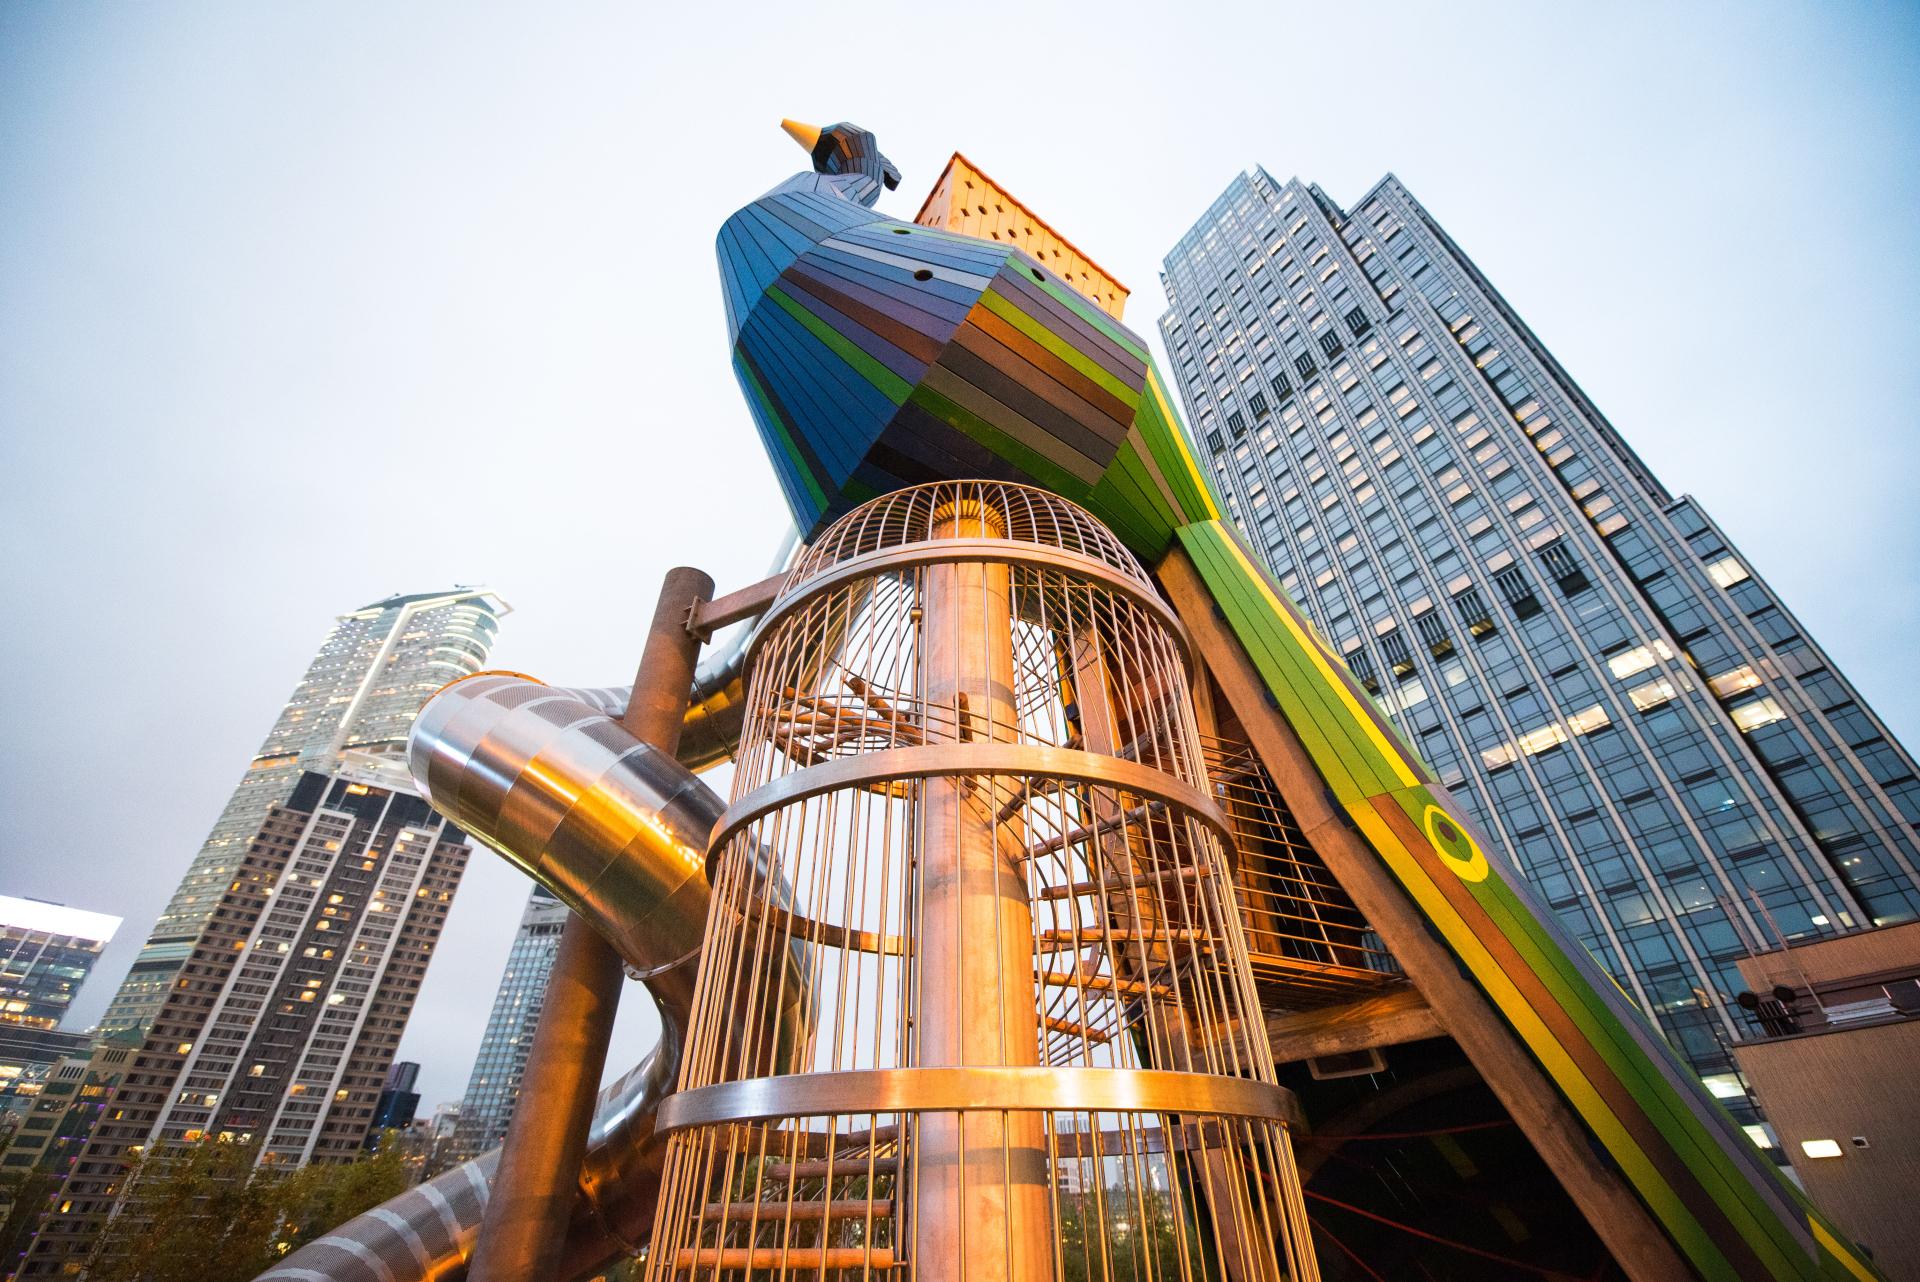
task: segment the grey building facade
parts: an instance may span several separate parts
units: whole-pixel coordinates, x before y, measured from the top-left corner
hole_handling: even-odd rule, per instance
[[[273,806],[285,801],[303,772],[329,773],[348,751],[403,758],[407,732],[423,703],[445,684],[482,669],[508,606],[487,588],[456,588],[448,591],[394,596],[338,617],[186,872],[100,1023],[102,1034],[147,1031],[245,850]]]
[[[476,1156],[502,1143],[513,1113],[568,909],[541,886],[534,886],[517,930],[454,1127],[452,1151],[462,1160]]]
[[[163,1154],[179,1144],[210,1138],[258,1144],[258,1161],[288,1167],[360,1157],[398,1046],[470,852],[468,837],[418,797],[403,767],[374,753],[347,752],[330,774],[303,773],[243,848],[232,879],[212,906],[174,985],[144,1034],[116,1034],[135,1048],[44,1208],[20,1265],[19,1277],[71,1274],[87,1259],[109,1218],[127,1207],[128,1163],[140,1153]]]
[[[1346,212],[1312,184],[1241,174],[1165,258],[1163,337],[1199,452],[1234,523],[1413,744],[1635,1000],[1737,1112],[1747,1105],[1728,1047],[1739,1023],[1727,1007],[1744,986],[1734,962],[1752,949],[1920,917],[1920,782],[1910,755],[1696,501],[1667,491],[1465,254],[1391,174]]]

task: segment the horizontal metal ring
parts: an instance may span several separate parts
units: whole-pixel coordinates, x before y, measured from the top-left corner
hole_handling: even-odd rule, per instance
[[[994,538],[955,538],[917,541],[862,554],[788,586],[760,620],[745,647],[749,659],[783,620],[821,595],[845,583],[901,569],[940,564],[976,564],[986,562],[1060,571],[1111,590],[1151,613],[1168,629],[1180,650],[1182,661],[1191,664],[1192,651],[1185,627],[1149,583],[1117,569],[1096,557],[1046,545]]]
[[[657,1136],[697,1126],[809,1116],[970,1111],[1051,1111],[1149,1113],[1227,1116],[1286,1122],[1296,1111],[1291,1092],[1277,1085],[1241,1078],[1160,1070],[1031,1066],[982,1066],[856,1070],[747,1079],[677,1092],[661,1103],[656,1124]]]
[[[1080,750],[1048,745],[973,741],[889,749],[836,759],[798,770],[762,785],[732,802],[716,821],[709,842],[709,875],[714,874],[713,859],[735,833],[760,817],[804,799],[824,793],[901,779],[985,775],[1046,777],[1114,787],[1180,809],[1209,827],[1222,842],[1223,855],[1233,849],[1230,826],[1214,799],[1176,777],[1140,763]]]

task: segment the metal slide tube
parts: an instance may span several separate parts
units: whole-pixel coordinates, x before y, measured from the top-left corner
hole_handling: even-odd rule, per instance
[[[446,688],[427,705],[411,734],[410,767],[425,796],[462,827],[549,887],[607,938],[651,992],[662,1022],[661,1041],[644,1061],[601,1094],[579,1183],[582,1194],[568,1227],[555,1279],[581,1276],[632,1250],[650,1231],[659,1155],[651,1143],[655,1113],[676,1082],[692,982],[690,959],[698,950],[709,905],[704,860],[707,837],[724,806],[719,797],[669,754],[640,743],[619,723],[577,698],[517,674],[479,673]],[[473,1249],[499,1154],[495,1151],[428,1181],[307,1244],[262,1275],[260,1282],[443,1282],[460,1277]]]

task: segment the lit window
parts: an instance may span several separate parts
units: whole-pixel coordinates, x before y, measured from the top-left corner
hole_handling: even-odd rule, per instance
[[[1608,665],[1614,677],[1623,679],[1645,670],[1660,660],[1670,659],[1673,653],[1664,641],[1657,640],[1648,644],[1627,651],[1609,659]]]
[[[1566,742],[1568,736],[1563,728],[1557,723],[1553,723],[1520,737],[1517,742],[1521,751],[1528,755],[1534,755]]]
[[[1729,588],[1750,577],[1748,572],[1736,557],[1730,555],[1707,565],[1707,572],[1712,580],[1721,588]]]
[[[1575,735],[1584,735],[1605,727],[1610,724],[1610,716],[1602,705],[1597,704],[1569,716],[1566,722],[1569,728]]]
[[[1708,685],[1715,695],[1725,699],[1758,687],[1763,683],[1750,665],[1744,665],[1708,679]]]
[[[1765,1125],[1755,1124],[1743,1125],[1742,1129],[1755,1146],[1763,1149],[1776,1148],[1776,1142],[1773,1136]]]
[[[1836,1140],[1824,1138],[1822,1139],[1802,1140],[1800,1146],[1805,1156],[1815,1159],[1839,1158],[1843,1156],[1843,1151]]]
[[[1485,750],[1480,754],[1484,767],[1489,770],[1497,769],[1511,764],[1516,760],[1517,754],[1512,744],[1501,744],[1491,749]]]
[[[1772,697],[1763,697],[1757,700],[1731,709],[1730,714],[1736,725],[1744,733],[1783,719],[1786,714]]]
[[[1670,701],[1678,696],[1676,688],[1671,679],[1661,678],[1629,690],[1629,697],[1638,710],[1646,711]]]
[[[1747,1093],[1737,1074],[1729,1073],[1707,1075],[1700,1080],[1714,1098],[1722,1100],[1744,1098]]]

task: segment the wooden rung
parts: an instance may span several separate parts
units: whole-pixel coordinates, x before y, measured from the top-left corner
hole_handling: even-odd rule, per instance
[[[1090,975],[1059,971],[1036,972],[1036,978],[1045,985],[1080,988],[1092,992],[1115,992],[1124,996],[1145,996],[1150,990],[1154,996],[1169,997],[1175,990],[1163,984],[1148,984],[1141,981],[1102,975]]]
[[[1144,943],[1150,945],[1173,943],[1211,943],[1213,939],[1211,932],[1188,929],[1176,929],[1139,931],[1128,928],[1084,928],[1075,930],[1049,930],[1041,932],[1038,942],[1042,951],[1054,950],[1109,943]]]
[[[824,1158],[788,1164],[771,1164],[763,1168],[762,1183],[766,1185],[793,1180],[824,1178],[831,1174],[834,1179],[868,1175],[893,1175],[898,1169],[898,1157],[893,1155],[874,1157],[860,1155],[835,1159],[830,1163]]]
[[[796,1202],[760,1201],[715,1202],[704,1205],[703,1214],[709,1221],[727,1218],[733,1226],[756,1219],[760,1225],[785,1223],[788,1219],[798,1222],[824,1219],[889,1219],[893,1213],[893,1199],[814,1200]]]
[[[1079,1037],[1097,1043],[1104,1043],[1110,1040],[1112,1035],[1109,1031],[1091,1028],[1072,1021],[1052,1016],[1042,1015],[1041,1022],[1049,1032]]]
[[[860,1269],[889,1270],[895,1267],[894,1250],[887,1247],[751,1247],[681,1248],[675,1255],[675,1269],[709,1268],[728,1269],[779,1269],[787,1271],[798,1269]]]
[[[1039,892],[1039,898],[1045,900],[1059,900],[1106,893],[1128,893],[1141,886],[1171,881],[1187,881],[1206,876],[1209,870],[1196,866],[1161,871],[1156,873],[1127,875],[1118,873],[1109,881],[1084,881],[1071,884],[1045,887]]]
[[[1165,803],[1156,801],[1132,807],[1119,816],[1106,818],[1096,822],[1081,825],[1067,832],[1040,841],[1028,850],[1026,857],[1032,859],[1052,854],[1066,847],[1110,832],[1124,825],[1138,822],[1150,813],[1157,813],[1165,808]]]

